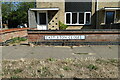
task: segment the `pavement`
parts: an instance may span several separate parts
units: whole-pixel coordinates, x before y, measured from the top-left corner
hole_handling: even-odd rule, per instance
[[[23,46],[20,45],[16,46],[4,46],[0,47],[2,48],[2,59],[16,59],[14,60],[23,58],[28,59],[39,59],[54,58],[60,59],[69,58],[85,58],[89,57],[94,58],[118,58],[119,46],[117,45],[112,45],[100,46],[102,45],[98,46],[100,45],[92,46],[84,46],[74,47],[70,47],[64,46],[66,47],[58,46],[33,46],[35,47],[27,46]]]

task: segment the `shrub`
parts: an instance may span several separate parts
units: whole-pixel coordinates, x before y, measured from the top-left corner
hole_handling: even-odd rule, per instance
[[[64,24],[60,21],[59,22],[59,26],[60,30],[65,30],[68,26]]]

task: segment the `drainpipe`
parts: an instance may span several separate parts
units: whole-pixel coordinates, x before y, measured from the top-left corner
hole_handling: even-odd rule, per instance
[[[36,0],[35,0],[34,4],[34,8],[36,8]]]
[[[98,7],[99,3],[98,5],[99,0],[95,0],[97,1],[97,12],[99,10]]]
[[[98,26],[98,12],[99,8],[98,10],[98,4],[99,0],[96,0],[96,28],[100,28]]]

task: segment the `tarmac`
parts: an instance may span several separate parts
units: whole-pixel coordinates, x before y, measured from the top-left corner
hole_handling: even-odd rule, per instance
[[[103,45],[105,46],[101,45],[89,46],[72,46],[74,47],[64,46],[65,47],[61,46],[33,46],[35,47],[28,46],[24,46],[19,45],[15,46],[2,46],[0,47],[2,50],[2,59],[11,59],[15,60],[23,58],[26,59],[40,59],[55,58],[59,59],[70,58],[104,58],[111,59],[120,57],[119,54],[119,46],[117,45],[105,45],[107,46]]]

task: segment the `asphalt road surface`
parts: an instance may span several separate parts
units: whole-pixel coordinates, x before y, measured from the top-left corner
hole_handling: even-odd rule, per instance
[[[117,58],[119,57],[118,52],[119,54],[119,46],[115,45],[99,46],[87,46],[71,47],[73,48],[69,47],[64,47],[56,46],[58,47],[48,46],[37,46],[33,47],[29,46],[23,46],[17,45],[19,46],[5,46],[1,47],[2,49],[2,59],[22,59],[20,58],[35,59],[33,58],[38,59],[54,58],[60,59],[69,58],[89,58],[87,57],[94,58]]]

